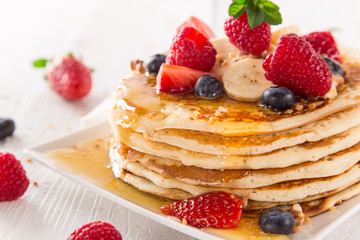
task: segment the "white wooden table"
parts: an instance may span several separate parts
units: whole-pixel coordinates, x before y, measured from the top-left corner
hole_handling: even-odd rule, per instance
[[[82,115],[90,111],[110,94],[116,81],[128,72],[130,60],[147,56],[162,51],[168,47],[177,26],[190,15],[195,15],[209,23],[218,35],[223,35],[222,27],[229,1],[219,0],[156,0],[151,1],[141,0],[110,0],[106,1],[96,0],[32,0],[16,0],[10,1],[0,0],[0,117],[9,117],[15,120],[17,128],[14,136],[0,143],[0,151],[7,151],[16,155],[23,163],[31,182],[38,182],[38,187],[31,184],[24,197],[16,201],[0,203],[0,240],[45,239],[66,239],[73,230],[90,221],[99,220],[110,222],[118,228],[125,239],[178,239],[187,240],[194,239],[130,211],[62,177],[34,162],[27,162],[22,150],[27,147],[47,141],[79,129],[79,120]],[[285,23],[299,23],[303,32],[333,28],[340,29],[334,34],[343,45],[359,48],[360,30],[360,3],[356,1],[299,1],[273,0],[280,5]],[[70,102],[63,99],[50,90],[43,78],[44,72],[32,68],[31,63],[34,59],[41,57],[51,57],[65,54],[70,51],[82,58],[87,65],[95,69],[93,76],[94,82],[90,95],[78,102]],[[330,240],[347,239],[360,239],[360,213],[330,233],[326,239]]]

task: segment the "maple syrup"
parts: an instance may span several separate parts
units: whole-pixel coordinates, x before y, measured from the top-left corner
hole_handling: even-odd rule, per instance
[[[76,145],[71,147],[56,149],[47,153],[48,157],[53,160],[57,167],[62,170],[78,176],[93,184],[134,203],[155,213],[160,214],[160,206],[168,201],[154,195],[143,192],[117,179],[114,175],[109,165],[108,151],[106,147],[107,139],[100,138],[80,142]],[[276,235],[264,233],[259,227],[256,218],[248,218],[244,217],[237,228],[233,229],[225,229],[205,228],[203,231],[225,239],[247,240],[251,239],[264,240],[286,240],[291,238],[284,235]]]

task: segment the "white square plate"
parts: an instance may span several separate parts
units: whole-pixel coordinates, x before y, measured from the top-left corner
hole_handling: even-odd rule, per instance
[[[105,137],[110,131],[108,123],[101,123],[101,124],[75,132],[69,135],[60,138],[25,150],[25,153],[47,167],[60,174],[83,185],[97,193],[112,200],[117,203],[136,212],[160,223],[186,234],[199,239],[214,240],[218,240],[223,239],[195,228],[182,224],[179,222],[155,212],[151,211],[140,206],[131,201],[125,199],[107,190],[102,187],[92,183],[77,174],[73,171],[68,171],[58,168],[54,160],[48,157],[46,153],[52,150],[72,146],[82,141],[94,138]],[[339,225],[345,220],[360,210],[360,196],[357,196],[336,207],[336,210],[327,212],[315,217],[311,218],[311,224],[309,224],[300,228],[300,232],[290,235],[291,239],[295,240],[306,239],[313,239],[320,240],[332,229]]]

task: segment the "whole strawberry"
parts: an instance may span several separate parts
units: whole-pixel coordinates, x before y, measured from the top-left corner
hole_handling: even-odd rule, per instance
[[[307,34],[303,36],[312,46],[319,54],[325,54],[330,58],[339,62],[340,63],[342,63],[342,61],[340,53],[336,45],[336,43],[331,33],[332,32],[328,32],[324,31],[326,32],[314,32]]]
[[[276,85],[287,87],[294,92],[299,94],[303,94],[314,97],[323,96],[330,90],[332,82],[331,77],[331,72],[329,67],[321,57],[303,37],[298,36],[295,34],[286,34],[281,37],[277,46],[273,54],[268,55],[263,64],[263,67],[265,71],[265,77]]]
[[[241,198],[232,194],[221,192],[212,192],[180,201],[174,202],[170,204],[166,204],[161,207],[161,212],[166,215],[175,216],[185,223],[198,228],[210,227],[219,228],[233,228],[238,226],[241,218],[243,206],[243,202]]]
[[[281,23],[282,21],[278,6],[271,2],[266,0],[259,1],[255,0],[248,0],[246,1],[233,1],[229,8],[229,13],[230,17],[225,21],[224,27],[225,33],[228,37],[231,43],[241,50],[250,54],[257,55],[268,49],[270,45],[271,35],[271,25],[276,25]]]
[[[175,65],[182,66],[199,70],[204,71],[210,71],[215,64],[217,52],[208,39],[197,29],[193,27],[184,25],[186,26],[179,28],[177,33],[172,42],[169,53],[165,62],[171,65]]]
[[[66,55],[68,56],[57,58],[51,61],[41,59],[34,62],[34,67],[47,67],[46,79],[48,80],[52,89],[65,98],[71,100],[77,100],[87,95],[91,89],[92,83],[91,70],[85,66],[82,62],[77,59],[70,54]]]
[[[100,221],[96,221],[96,222],[89,223],[84,225],[78,229],[73,232],[69,237],[68,240],[122,240],[122,236],[118,230],[112,225],[109,223],[104,222]]]
[[[29,185],[29,181],[26,175],[26,173],[21,164],[15,157],[15,156],[9,153],[0,153],[0,202],[5,201],[10,201],[15,200],[24,195]]]

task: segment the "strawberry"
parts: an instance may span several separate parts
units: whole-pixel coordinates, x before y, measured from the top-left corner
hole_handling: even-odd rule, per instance
[[[208,193],[187,199],[180,201],[174,202],[170,204],[166,204],[161,207],[161,212],[166,215],[174,216],[192,226],[200,228],[208,227],[221,228],[233,228],[237,227],[240,221],[243,207],[243,202],[241,198],[232,194],[218,191],[220,192],[214,192]]]
[[[195,28],[200,32],[208,39],[214,38],[215,36],[215,35],[209,26],[205,23],[199,19],[193,16],[191,16],[183,23],[178,27],[178,31],[184,26],[189,26]]]
[[[342,63],[342,61],[340,53],[336,45],[336,43],[331,33],[332,32],[313,32],[302,36],[310,43],[317,53],[321,54],[325,54],[330,58],[337,61],[337,62]]]
[[[248,0],[246,1],[233,1],[229,8],[229,13],[230,17],[226,20],[224,26],[225,34],[229,37],[229,41],[241,50],[250,54],[257,55],[269,48],[271,37],[271,25],[276,25],[281,23],[282,19],[279,11],[279,7],[270,1],[266,0],[256,1],[258,0]]]
[[[84,225],[78,229],[73,232],[69,237],[68,240],[122,240],[122,236],[118,230],[112,225],[109,223],[104,222],[100,221],[95,221],[97,222],[92,222]]]
[[[210,71],[215,64],[216,60],[216,55],[217,53],[215,49],[208,39],[198,30],[196,28],[188,26],[182,26],[178,31],[172,42],[169,53],[166,59],[166,63],[171,65],[175,65],[187,67],[192,68],[203,71]]]
[[[157,91],[164,92],[172,94],[184,94],[192,92],[198,79],[204,75],[211,75],[219,79],[221,79],[218,76],[212,73],[179,66],[171,65],[164,63],[161,67],[159,71],[156,79],[157,87]]]
[[[34,67],[47,67],[46,79],[48,80],[52,89],[65,98],[71,100],[77,100],[87,95],[91,89],[92,81],[91,74],[91,70],[85,66],[82,62],[77,59],[70,54],[64,57],[58,58],[52,61],[48,61],[43,59],[38,60],[34,62]]]
[[[20,161],[15,158],[15,156],[9,153],[0,153],[0,201],[10,201],[15,200],[24,195],[24,194],[28,188],[29,184],[29,180],[26,175],[26,173],[22,166]]]
[[[329,67],[321,57],[303,37],[300,37],[295,34],[286,34],[281,37],[273,54],[268,55],[263,64],[263,67],[265,71],[265,78],[277,85],[289,88],[292,91],[299,94],[303,94],[314,97],[323,96],[330,90],[332,82],[331,77],[331,72]]]

